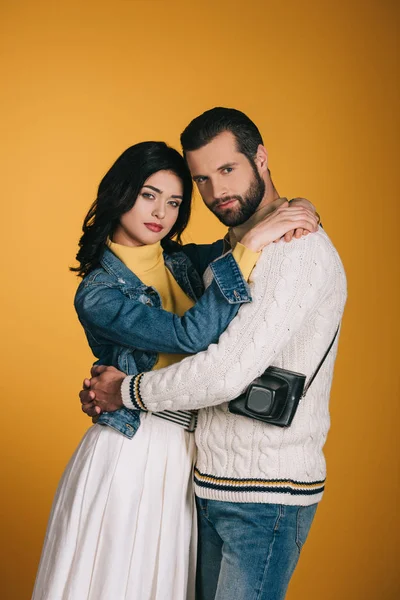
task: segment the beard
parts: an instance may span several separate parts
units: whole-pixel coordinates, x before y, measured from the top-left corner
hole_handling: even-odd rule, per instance
[[[255,213],[261,202],[265,193],[265,183],[255,168],[253,168],[254,176],[247,190],[243,196],[239,195],[226,196],[222,199],[215,199],[209,208],[223,224],[229,227],[235,227],[243,224]],[[233,208],[221,208],[220,206],[223,202],[227,202],[230,200],[237,200],[238,204]]]

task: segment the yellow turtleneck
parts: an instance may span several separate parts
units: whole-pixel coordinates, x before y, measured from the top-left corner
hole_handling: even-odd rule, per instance
[[[163,309],[181,316],[194,305],[194,301],[185,294],[165,265],[163,258],[163,251],[160,243],[134,247],[121,245],[108,240],[107,244],[109,248],[144,284],[155,288],[160,295]],[[245,279],[247,280],[260,254],[256,253],[237,243],[233,253]],[[153,368],[158,369],[168,366],[183,359],[187,355],[181,354],[173,354],[159,353],[157,362]]]

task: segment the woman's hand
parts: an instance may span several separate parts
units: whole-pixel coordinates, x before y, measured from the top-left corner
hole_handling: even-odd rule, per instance
[[[318,225],[320,222],[320,216],[316,210],[315,206],[308,200],[304,198],[298,197],[290,200],[290,207],[297,207],[301,206],[310,210],[316,215],[318,220]],[[290,242],[292,240],[293,236],[298,239],[305,235],[309,233],[308,231],[304,229],[299,228],[288,232],[282,237],[286,242]]]
[[[284,236],[291,233],[290,239],[284,239],[289,242],[293,235],[297,238],[302,236],[304,231],[308,233],[317,231],[319,219],[315,212],[301,205],[294,206],[286,201],[277,209],[262,220],[243,236],[241,243],[248,248],[256,252],[261,251],[263,247],[271,243],[279,240]]]

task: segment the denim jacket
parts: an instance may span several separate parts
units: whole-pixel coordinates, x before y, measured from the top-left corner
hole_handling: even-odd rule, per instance
[[[95,364],[111,365],[130,375],[151,370],[156,362],[158,352],[192,354],[203,350],[216,341],[236,314],[241,304],[251,301],[248,287],[232,254],[228,253],[216,259],[223,249],[222,241],[211,245],[187,245],[172,253],[164,253],[165,264],[183,290],[196,304],[181,317],[161,309],[161,299],[155,288],[146,285],[115,256],[109,249],[105,248],[100,266],[87,275],[79,285],[75,298],[75,307],[93,353],[98,359]],[[140,423],[139,413],[123,407],[119,411],[102,413],[97,422],[112,427],[128,437],[133,437]],[[210,261],[214,279],[205,292],[201,276]]]

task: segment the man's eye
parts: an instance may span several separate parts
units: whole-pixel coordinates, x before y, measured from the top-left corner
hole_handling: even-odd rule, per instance
[[[223,169],[224,174],[225,173],[229,173],[233,171],[233,168],[231,167],[227,167]]]
[[[205,182],[206,181],[206,177],[199,177],[195,179],[196,184],[201,184]]]

